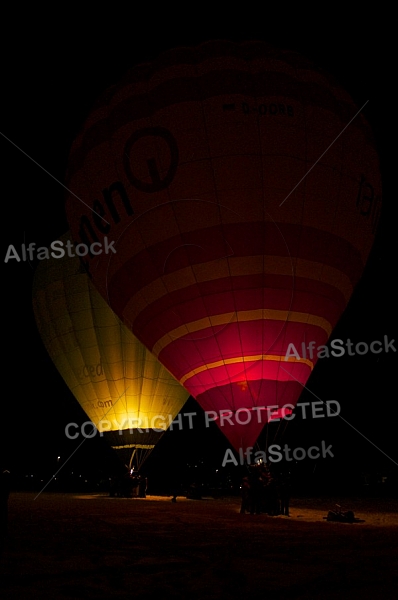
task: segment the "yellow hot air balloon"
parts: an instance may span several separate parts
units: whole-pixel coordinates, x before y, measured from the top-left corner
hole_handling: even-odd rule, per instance
[[[189,394],[121,322],[95,289],[77,257],[69,256],[73,251],[66,252],[64,248],[70,238],[67,233],[61,238],[56,251],[51,253],[53,257],[40,263],[35,275],[33,287],[33,303],[36,322],[45,347],[59,372],[85,412],[100,432],[118,452],[123,462],[140,467],[152,449],[186,402]]]

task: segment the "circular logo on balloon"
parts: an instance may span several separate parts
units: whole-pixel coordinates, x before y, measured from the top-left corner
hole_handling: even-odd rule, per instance
[[[125,172],[129,180],[134,187],[139,190],[148,193],[153,193],[158,192],[168,187],[176,174],[178,163],[178,147],[175,139],[169,130],[163,127],[153,127],[136,130],[127,141],[124,149],[123,160],[123,164]],[[153,146],[156,145],[157,151],[157,157],[153,156]]]

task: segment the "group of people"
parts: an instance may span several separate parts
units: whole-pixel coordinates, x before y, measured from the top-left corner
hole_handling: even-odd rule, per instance
[[[273,516],[281,515],[289,516],[289,505],[291,490],[291,480],[290,473],[286,471],[276,474],[272,472],[269,466],[264,463],[249,466],[248,475],[243,478],[241,489],[241,494],[242,500],[240,513],[244,514],[247,512],[251,514],[258,514],[263,513]]]
[[[130,498],[135,497],[142,498],[146,498],[146,494],[148,481],[146,477],[134,471],[129,470],[121,477],[113,478],[111,482],[110,491],[110,497],[125,497]]]

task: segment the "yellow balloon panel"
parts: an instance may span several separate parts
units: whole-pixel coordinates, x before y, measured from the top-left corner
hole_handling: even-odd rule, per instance
[[[188,393],[157,360],[131,333],[116,316],[92,285],[78,258],[66,255],[62,258],[45,260],[40,263],[35,276],[33,294],[34,313],[41,336],[48,352],[58,370],[83,409],[100,431],[150,429],[165,430],[181,409],[188,397]],[[63,236],[64,245],[69,237]]]

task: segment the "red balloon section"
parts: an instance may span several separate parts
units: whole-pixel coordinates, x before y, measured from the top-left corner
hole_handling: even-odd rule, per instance
[[[266,407],[295,405],[318,357],[303,353],[303,347],[324,345],[345,308],[363,269],[372,245],[382,199],[378,160],[369,127],[352,101],[336,83],[295,53],[276,51],[261,43],[236,44],[215,41],[193,49],[184,48],[164,54],[154,63],[137,67],[119,84],[104,94],[73,146],[70,157],[67,185],[74,194],[67,197],[67,214],[75,243],[98,244],[82,259],[96,287],[127,326],[194,397],[204,409],[218,414],[217,423],[236,449],[253,445],[271,413]]]

